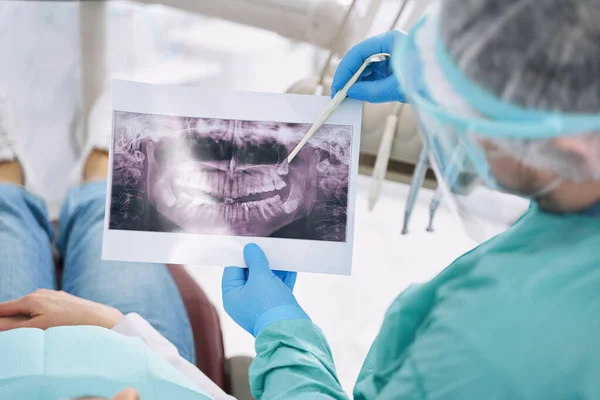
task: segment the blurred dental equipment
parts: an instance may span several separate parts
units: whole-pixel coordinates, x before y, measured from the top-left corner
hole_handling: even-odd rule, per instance
[[[81,45],[81,89],[83,129],[79,130],[79,142],[81,146],[85,141],[82,135],[87,136],[87,125],[91,111],[104,88],[108,65],[107,64],[107,46],[106,41],[107,31],[106,27],[107,23],[107,6],[102,2],[92,1],[90,2],[81,2],[79,6],[79,24]],[[110,126],[110,122],[104,122]]]
[[[429,206],[429,221],[428,225],[426,229],[429,232],[433,232],[433,220],[436,212],[440,204],[443,193],[443,192],[439,186],[436,190],[432,199]]]
[[[194,0],[141,0],[137,2],[152,5],[164,5],[177,9],[265,30],[276,33],[288,39],[313,44],[330,52],[330,60],[334,55],[341,56],[354,44],[366,35],[381,1],[374,0],[362,19],[353,10],[357,0],[350,4],[343,0],[208,0],[199,2]],[[88,119],[95,102],[99,99],[111,99],[104,88],[108,85],[109,77],[106,71],[105,48],[106,2],[87,2],[80,10],[82,52],[85,60],[82,70],[84,81],[82,87],[85,113],[84,118]],[[324,81],[325,72],[323,72],[320,81]],[[318,85],[312,92],[319,92]],[[108,108],[96,105],[96,108]],[[328,69],[326,65],[324,71]]]
[[[313,93],[315,95],[322,95],[324,88],[324,81],[330,67],[333,58],[335,54],[334,50],[330,50],[327,58],[320,71],[317,83]],[[353,0],[346,12],[343,20],[339,27],[334,39],[336,43],[333,44],[333,48],[337,47],[337,42],[344,40],[344,30],[348,24],[348,22],[359,0]]]
[[[373,210],[380,196],[382,183],[385,177],[392,152],[393,145],[399,130],[409,128],[409,126],[405,127],[400,124],[402,113],[405,105],[401,103],[397,103],[392,106],[387,116],[386,121],[380,141],[372,174],[372,178],[368,196],[368,206],[369,210]],[[400,28],[409,29],[421,15],[429,2],[430,1],[412,2],[409,0],[404,0],[401,4],[395,17],[388,30],[397,29],[400,21],[403,21]],[[415,176],[412,182],[413,185],[418,183],[420,187],[423,183],[426,171],[426,166],[419,165],[424,156],[427,164],[427,156],[422,154],[423,149],[417,161],[415,172]],[[407,208],[405,214],[405,219],[402,230],[403,234],[407,233],[408,225],[408,221],[416,200],[417,193],[413,193],[411,184],[411,191],[407,200]],[[411,10],[407,7],[410,3],[413,6]],[[403,19],[406,13],[409,15],[407,19]],[[405,118],[402,122],[406,122]]]
[[[387,117],[380,144],[377,154],[368,195],[368,207],[369,211],[373,210],[381,193],[381,187],[386,174],[394,140],[397,129],[400,113],[404,104],[396,103]],[[404,0],[401,5],[389,29],[393,31],[400,20],[408,4],[409,0]]]
[[[442,186],[438,184],[438,185],[429,206],[429,221],[428,225],[426,229],[427,232],[433,232],[433,221],[437,210],[441,202],[442,197],[444,191]],[[455,167],[454,168],[450,167],[445,177],[453,181],[458,177],[459,169]],[[411,187],[411,191],[413,189],[417,191],[421,188],[420,187],[414,188]]]
[[[295,83],[287,91],[288,93],[322,95],[328,93],[331,85],[331,76],[336,67],[339,60],[335,56],[343,57],[343,54],[336,53],[335,49],[340,47],[339,42],[347,41],[347,31],[346,26],[350,23],[351,17],[354,13],[358,0],[353,0],[347,9],[342,22],[338,27],[334,39],[336,43],[332,43],[325,61],[316,78],[305,79]],[[356,42],[365,37],[374,20],[380,9],[383,0],[371,0],[365,13],[361,20],[361,22],[356,30],[350,31],[354,34]]]
[[[427,170],[429,153],[426,145],[423,144],[420,155],[415,168],[410,186],[409,194],[407,198],[402,229],[402,234],[408,234],[408,227],[409,223],[419,190],[423,184]]]
[[[376,203],[380,196],[382,183],[385,178],[390,157],[391,154],[393,141],[396,133],[399,119],[399,115],[403,106],[401,103],[396,103],[387,118],[386,123],[375,163],[368,195],[368,207],[369,211],[373,210]]]
[[[148,4],[160,4],[191,12],[273,32],[292,40],[309,43],[334,52],[341,57],[359,38],[355,38],[362,21],[355,16],[346,16],[349,1],[337,0],[205,0],[201,1],[191,0],[138,0],[138,2]],[[338,34],[339,26],[344,26],[342,34]],[[344,24],[344,18],[349,21]]]
[[[364,103],[361,149],[376,155],[375,166],[372,173],[373,177],[368,197],[369,210],[373,209],[379,197],[382,182],[385,178],[388,164],[393,153],[400,153],[403,161],[412,163],[417,161],[413,155],[419,154],[420,142],[417,133],[416,125],[409,109],[399,104],[388,103],[376,104]],[[331,69],[337,65],[334,59],[335,53],[330,51],[326,61],[316,78],[302,80],[293,85],[288,89],[288,93],[307,94],[328,94],[327,86],[330,82]],[[388,30],[394,29],[399,26],[407,29],[420,17],[428,2],[416,2],[409,0],[404,0],[394,14],[394,18]],[[365,37],[369,26],[382,5],[382,0],[374,0],[369,3],[369,7],[363,18],[362,30],[358,31],[357,38]],[[356,3],[356,0],[349,6],[347,18]],[[394,144],[397,139],[402,142],[404,149]],[[339,38],[344,30],[343,25],[339,33]],[[390,7],[395,7],[391,4],[386,4]]]
[[[297,154],[313,135],[319,130],[329,117],[338,107],[346,97],[349,89],[356,82],[367,67],[372,63],[384,61],[391,56],[387,53],[379,53],[371,56],[366,60],[358,70],[346,84],[334,97],[328,104],[321,114],[317,118],[307,133],[302,138],[298,144],[289,155],[287,160],[290,164]]]

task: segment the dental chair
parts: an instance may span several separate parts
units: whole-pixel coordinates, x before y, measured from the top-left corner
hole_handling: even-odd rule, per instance
[[[254,399],[250,390],[248,371],[253,357],[237,356],[227,359],[224,352],[223,340],[219,317],[217,311],[200,287],[182,265],[169,265],[167,266],[179,289],[191,322],[196,352],[196,366],[224,390],[239,400],[249,400]]]

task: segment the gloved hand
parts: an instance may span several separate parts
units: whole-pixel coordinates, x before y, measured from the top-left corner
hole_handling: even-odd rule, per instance
[[[361,75],[359,79],[349,90],[347,96],[353,99],[374,103],[380,103],[396,101],[406,102],[406,99],[397,79],[393,73],[389,59],[384,61],[370,64]],[[331,94],[332,98],[346,84],[367,58],[374,54],[385,53],[393,54],[396,44],[405,38],[406,34],[399,31],[390,31],[367,39],[351,48],[341,61],[337,69],[333,81]]]
[[[293,272],[271,271],[265,253],[255,244],[247,244],[244,249],[244,258],[248,268],[232,267],[226,267],[222,279],[222,292],[224,308],[227,313],[237,324],[256,337],[267,325],[281,320],[296,319],[311,319],[298,304],[292,292],[296,279],[297,274]]]

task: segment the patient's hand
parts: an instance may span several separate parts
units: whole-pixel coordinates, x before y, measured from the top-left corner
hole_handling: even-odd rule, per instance
[[[100,326],[111,330],[123,316],[121,312],[114,308],[77,297],[64,292],[44,289],[40,290],[16,300],[0,303],[0,331],[27,327],[45,329],[57,326],[85,325]]]

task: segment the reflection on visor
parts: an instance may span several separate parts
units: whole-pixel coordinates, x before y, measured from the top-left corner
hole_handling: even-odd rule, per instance
[[[464,142],[462,138],[448,134],[444,134],[435,122],[419,118],[418,119],[421,131],[427,144],[430,155],[430,163],[436,167],[438,180],[444,181],[450,191],[456,194],[468,194],[477,185],[481,184],[482,180],[479,175],[469,156],[470,152]]]
[[[512,137],[516,134],[541,132],[540,124],[525,124],[520,121],[493,121],[485,118],[460,97],[446,77],[436,58],[437,22],[435,13],[429,13],[409,33],[407,38],[399,43],[392,59],[393,68],[414,111],[424,142],[428,147],[430,164],[436,175],[444,203],[459,216],[467,233],[477,240],[484,240],[499,232],[498,225],[489,230],[488,222],[493,219],[497,224],[499,219],[489,215],[509,216],[504,229],[527,208],[521,206],[528,201],[503,195],[494,191],[503,191],[492,173],[492,168],[479,139],[489,137]],[[482,184],[494,190],[486,190]],[[496,193],[502,198],[498,202]]]

